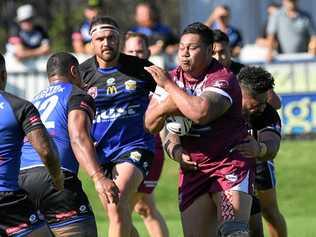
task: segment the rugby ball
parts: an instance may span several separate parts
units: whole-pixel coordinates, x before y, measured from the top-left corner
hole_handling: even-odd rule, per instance
[[[168,116],[166,120],[166,127],[168,131],[179,136],[183,136],[187,134],[189,131],[191,127],[192,123],[192,121],[185,117],[181,116]]]

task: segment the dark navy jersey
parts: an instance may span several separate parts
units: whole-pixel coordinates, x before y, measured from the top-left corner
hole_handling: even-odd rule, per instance
[[[21,148],[24,136],[36,128],[43,128],[38,111],[31,103],[27,101],[0,90],[0,191],[13,191],[18,190],[18,177],[20,165],[20,160]]]
[[[117,67],[103,69],[98,67],[95,56],[89,59],[80,65],[80,69],[81,77],[86,84],[88,92],[95,100],[96,104],[96,116],[93,125],[92,133],[94,138],[97,143],[97,150],[102,163],[106,163],[114,160],[123,154],[137,148],[149,150],[154,152],[154,140],[153,136],[145,132],[144,125],[144,115],[149,102],[149,95],[150,91],[154,91],[156,84],[150,74],[143,67],[151,65],[149,61],[140,59],[136,57],[121,54],[119,60]]]
[[[281,137],[281,120],[277,112],[271,105],[267,104],[265,110],[261,113],[250,116],[249,120],[248,121],[248,129],[251,134],[252,135],[256,138],[257,138],[258,132],[269,131],[275,132],[275,133]]]
[[[76,174],[78,171],[78,163],[72,150],[68,130],[68,115],[71,110],[81,110],[86,112],[92,121],[95,113],[95,108],[93,99],[82,90],[70,83],[58,82],[60,83],[52,83],[47,89],[43,90],[37,95],[34,98],[32,102],[37,107],[44,124],[51,137],[52,137],[58,151],[61,162],[61,167],[64,169]],[[44,165],[36,151],[32,147],[29,141],[25,140],[22,148],[21,165],[21,169],[25,169]]]

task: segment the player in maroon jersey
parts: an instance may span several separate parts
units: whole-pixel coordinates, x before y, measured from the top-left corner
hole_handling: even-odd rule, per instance
[[[145,68],[152,75],[159,86],[165,89],[169,96],[164,100],[160,102],[152,100],[145,115],[145,127],[152,132],[157,132],[162,128],[166,117],[173,114],[181,114],[193,121],[190,132],[181,138],[169,132],[164,141],[164,146],[170,157],[180,163],[179,200],[184,236],[216,236],[219,230],[219,236],[235,236],[240,237],[249,236],[248,224],[252,199],[249,194],[253,181],[254,161],[243,156],[238,152],[231,150],[234,146],[242,141],[247,135],[247,130],[241,112],[241,91],[235,76],[217,61],[211,57],[213,46],[213,31],[201,23],[193,23],[185,28],[181,36],[178,55],[180,65],[169,75],[155,65]]]

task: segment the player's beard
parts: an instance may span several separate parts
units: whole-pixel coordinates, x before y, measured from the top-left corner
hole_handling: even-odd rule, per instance
[[[117,47],[113,48],[115,47],[108,47],[107,49],[103,49],[101,52],[101,56],[102,60],[104,60],[106,62],[112,62],[117,56],[119,52],[118,47],[117,45]]]

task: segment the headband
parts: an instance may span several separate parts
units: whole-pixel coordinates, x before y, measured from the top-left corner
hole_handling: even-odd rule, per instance
[[[119,33],[119,29],[116,27],[112,25],[108,24],[101,24],[97,25],[93,26],[93,27],[90,31],[90,35],[93,36],[93,34],[99,32],[109,30],[113,31],[117,33]]]

